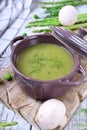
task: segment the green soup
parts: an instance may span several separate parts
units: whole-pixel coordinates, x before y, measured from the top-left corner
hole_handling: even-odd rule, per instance
[[[73,59],[71,55],[67,50],[62,47],[56,45],[54,44],[44,43],[42,44],[38,44],[30,47],[24,50],[19,56],[17,62],[17,67],[20,72],[29,77],[31,77],[35,79],[46,80],[51,80],[61,78],[70,73],[72,70],[74,63]]]

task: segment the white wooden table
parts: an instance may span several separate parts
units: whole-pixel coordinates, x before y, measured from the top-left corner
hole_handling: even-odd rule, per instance
[[[15,5],[14,6],[12,10],[12,2],[19,1],[17,0],[9,0],[8,4],[4,8],[4,13],[3,10],[0,14],[0,37],[1,35],[0,42],[0,54],[2,54],[0,58],[0,69],[5,68],[10,62],[10,53],[11,51],[9,45],[10,41],[16,36],[20,35],[25,32],[29,35],[33,35],[32,33],[32,29],[28,30],[28,28],[26,31],[25,27],[28,23],[29,21],[33,19],[33,14],[39,13],[39,15],[42,15],[44,13],[42,9],[37,6],[33,11],[31,14],[29,8],[30,7],[29,2],[30,4],[30,0],[25,0],[26,5],[20,14],[17,18],[15,18],[16,20],[9,24],[11,24],[5,31],[5,28],[9,21],[10,20],[14,20],[14,18],[13,17],[17,15],[12,15],[14,16],[10,19],[8,18],[7,13],[7,12],[10,13],[10,11],[14,10],[14,14],[17,13],[15,10],[16,9],[18,5]],[[1,130],[33,130],[37,130],[34,127],[29,124],[15,113],[11,110],[10,110],[2,103],[0,103],[0,119],[3,120],[8,121],[6,122],[13,121],[17,121],[18,123],[18,125],[12,127],[2,128]],[[68,125],[66,126],[65,130],[82,130],[75,126],[75,124],[81,122],[81,123],[86,121],[87,119],[86,115],[82,114],[75,114],[72,118]],[[87,108],[87,97],[81,104],[80,108],[78,109]],[[87,6],[83,6],[85,7],[79,8],[79,13],[80,11],[84,12],[86,11],[87,13]],[[21,4],[23,4],[19,2],[18,4],[20,4],[21,7],[19,10],[20,12],[21,10],[22,6]],[[2,28],[3,26],[4,28],[4,29]],[[1,0],[3,1],[5,0]],[[6,20],[7,18],[8,20]],[[2,51],[4,50],[4,52]],[[3,52],[3,55],[2,53]]]

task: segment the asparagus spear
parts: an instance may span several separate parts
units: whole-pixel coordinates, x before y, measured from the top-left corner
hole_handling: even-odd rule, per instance
[[[42,33],[40,32],[48,33],[52,32],[50,28],[45,28],[47,29],[39,29],[31,31],[34,33]]]
[[[54,4],[54,6],[42,6],[43,9],[46,9],[46,17],[51,17],[58,16],[58,13],[61,8],[66,5],[71,5],[76,7],[77,6],[87,4],[87,0],[81,0],[77,1],[73,0],[68,2],[62,2],[61,5],[59,1],[59,4]],[[54,3],[55,3],[55,2],[54,1]]]
[[[46,26],[44,25],[48,26],[61,26],[61,25],[58,18],[57,17],[53,18],[47,18],[42,20],[31,22],[30,21],[31,27],[34,26],[38,26],[36,27],[41,26]],[[84,14],[79,14],[78,17],[78,21],[76,22],[77,23],[71,26],[65,26],[65,28],[73,30],[78,29],[80,27],[87,27],[87,22],[86,24],[87,20],[87,14],[86,13]],[[33,30],[34,33],[46,32],[45,33],[51,32],[51,29],[49,28],[44,28],[46,29],[41,29]],[[40,21],[40,25],[39,23]],[[44,24],[44,23],[45,23],[46,24]]]
[[[61,1],[50,2],[46,1],[48,2],[38,2],[41,4],[61,4],[65,2],[69,2],[74,1],[76,0],[61,0],[63,1],[59,0]]]
[[[0,128],[10,126],[16,125],[18,123],[14,121],[15,122],[0,122]]]
[[[87,27],[87,22],[83,23],[81,23],[70,26],[66,26],[65,28],[73,30],[78,29],[80,27]]]
[[[60,26],[61,25],[59,21],[58,17],[55,17],[51,18],[47,18],[40,20],[36,20],[28,23],[28,26],[27,24],[26,28],[35,27],[49,26]],[[76,24],[80,23],[87,22],[87,14],[86,13],[84,14],[80,14],[78,15],[78,19],[76,23]]]
[[[81,24],[77,24],[70,26],[63,26],[64,28],[74,30],[78,29],[80,27],[87,27],[87,23],[79,23]],[[45,29],[47,28],[43,29],[39,29],[31,31],[34,33],[40,33],[42,32],[49,33],[53,31],[49,28]]]
[[[87,4],[87,0],[81,0],[77,1],[71,1],[67,3],[68,2],[63,2],[62,4],[51,6],[42,6],[42,8],[54,10],[52,9],[58,9],[58,7],[63,6],[69,4],[73,5],[71,6],[76,6],[80,5]]]

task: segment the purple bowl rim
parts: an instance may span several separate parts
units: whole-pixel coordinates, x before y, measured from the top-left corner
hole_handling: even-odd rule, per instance
[[[21,42],[25,41],[33,37],[44,36],[50,36],[54,37],[50,34],[38,34],[34,35],[28,36],[26,38],[19,42],[16,46],[11,52],[11,64],[14,71],[27,80],[31,80],[32,81],[41,83],[45,83],[49,82],[50,83],[54,82],[58,81],[56,82],[61,81],[67,81],[64,79],[69,79],[69,77],[73,75],[78,69],[79,71],[80,65],[80,59],[78,54],[70,52],[71,51],[65,48],[72,56],[73,60],[75,61],[73,57],[74,56],[75,56],[77,61],[78,61],[74,67],[73,68],[71,72],[65,76],[61,78],[50,80],[43,80],[35,79],[31,77],[29,77],[21,73],[14,64],[13,61],[12,56],[13,58],[13,54],[18,45],[22,43]]]

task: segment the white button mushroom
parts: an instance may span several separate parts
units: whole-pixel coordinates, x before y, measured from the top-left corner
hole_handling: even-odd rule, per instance
[[[62,8],[61,9],[59,12],[59,20],[62,25],[66,26],[70,26],[76,23],[77,19],[78,19],[77,11],[75,7],[70,5],[66,5],[68,6],[65,6]]]
[[[64,104],[64,103],[59,100],[55,99],[51,99],[49,100],[48,100],[41,105],[36,116],[36,119],[35,119],[37,123],[42,130],[47,130],[48,128],[48,130],[56,128],[57,126],[61,126],[62,123],[61,123],[64,119],[64,121],[63,125],[65,123],[65,119],[66,115],[65,116],[66,112],[66,108]]]

